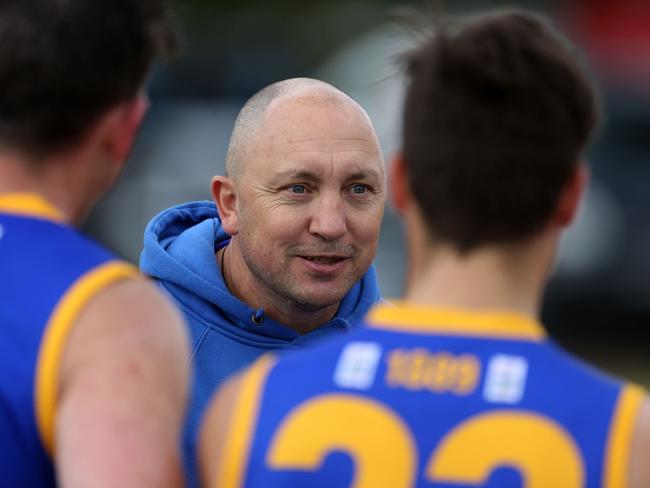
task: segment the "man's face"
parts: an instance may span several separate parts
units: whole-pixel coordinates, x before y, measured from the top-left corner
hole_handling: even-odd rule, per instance
[[[374,258],[385,201],[385,175],[380,151],[369,123],[360,110],[352,105],[303,99],[273,103],[267,111],[259,136],[237,184],[237,234],[243,258],[255,279],[269,298],[284,301],[304,309],[320,309],[337,304],[366,271]]]

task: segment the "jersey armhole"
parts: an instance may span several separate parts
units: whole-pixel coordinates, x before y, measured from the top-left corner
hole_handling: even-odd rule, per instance
[[[135,267],[127,263],[119,261],[111,261],[94,268],[87,272],[74,282],[66,291],[51,314],[43,333],[37,359],[34,386],[34,407],[38,432],[46,452],[53,458],[54,448],[56,407],[58,384],[61,361],[66,342],[73,325],[80,313],[89,301],[107,286],[119,280],[139,277],[139,272]]]
[[[276,362],[276,357],[272,354],[265,354],[250,367],[242,376],[233,406],[232,411],[231,421],[224,439],[224,451],[211,475],[209,482],[215,482],[214,486],[229,488],[239,488],[244,486],[246,470],[254,436],[265,385],[269,374]]]
[[[645,395],[643,389],[635,385],[627,384],[622,387],[615,407],[610,426],[605,457],[603,484],[603,488],[627,488],[628,484],[629,465],[632,441],[639,414]]]

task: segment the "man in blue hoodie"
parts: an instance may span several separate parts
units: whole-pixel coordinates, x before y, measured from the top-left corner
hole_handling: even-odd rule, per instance
[[[185,453],[190,483],[196,482],[194,448],[200,417],[212,393],[224,378],[271,350],[300,348],[326,336],[348,331],[380,297],[372,265],[385,203],[385,171],[377,137],[368,116],[357,103],[341,91],[321,81],[303,78],[281,81],[263,89],[246,103],[237,118],[229,146],[226,164],[227,176],[215,176],[210,186],[214,202],[194,202],[168,209],[154,218],[147,227],[141,262],[142,271],[158,280],[185,312],[193,340],[194,386],[185,434]]]
[[[405,57],[407,76],[402,149],[391,168],[391,200],[403,217],[409,246],[407,287],[403,302],[376,306],[351,334],[279,359],[267,354],[244,373],[228,380],[214,400],[202,433],[201,459],[206,488],[371,487],[409,488],[454,487],[650,487],[650,401],[642,389],[601,374],[564,352],[549,339],[538,319],[544,290],[561,235],[576,213],[587,178],[583,152],[597,122],[598,97],[574,49],[547,20],[530,12],[509,10],[475,15],[464,20],[438,18],[433,33]]]

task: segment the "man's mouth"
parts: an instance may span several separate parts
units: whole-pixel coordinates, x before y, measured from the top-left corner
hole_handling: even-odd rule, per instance
[[[336,264],[346,259],[346,257],[340,256],[299,256],[306,260],[312,262],[319,264],[327,265],[331,265]]]

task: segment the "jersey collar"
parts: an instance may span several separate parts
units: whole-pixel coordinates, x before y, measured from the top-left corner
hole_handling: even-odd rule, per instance
[[[379,304],[371,310],[366,318],[367,324],[372,328],[421,334],[477,337],[542,342],[546,337],[546,333],[541,323],[534,318],[520,313],[509,311],[474,311],[412,304],[400,301],[393,301],[389,303]]]
[[[66,220],[62,212],[38,194],[32,193],[0,193],[0,212],[3,213],[39,218],[61,223]]]

